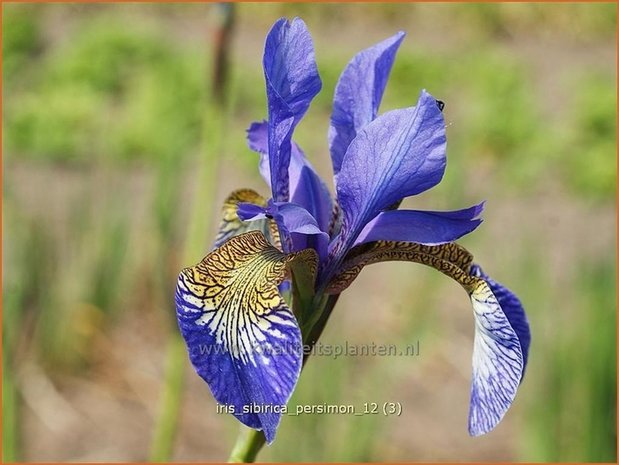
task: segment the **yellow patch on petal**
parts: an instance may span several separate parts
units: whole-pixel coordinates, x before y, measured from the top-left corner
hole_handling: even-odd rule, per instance
[[[214,248],[219,247],[228,240],[242,233],[254,230],[262,231],[271,241],[272,244],[281,249],[277,226],[273,220],[268,219],[252,221],[242,221],[237,214],[237,207],[239,203],[250,203],[261,206],[266,207],[267,205],[266,199],[251,189],[239,189],[231,193],[224,202],[222,209],[222,218],[216,238]]]
[[[302,267],[315,279],[318,260],[316,252],[310,249],[286,255],[271,245],[260,231],[252,231],[234,237],[209,254],[197,265],[184,269],[179,276],[179,290],[184,302],[198,308],[203,316],[196,322],[216,337],[216,342],[244,363],[253,362],[256,347],[265,341],[285,341],[286,337],[274,325],[297,326],[294,316],[279,293],[278,286],[289,274],[291,267]]]

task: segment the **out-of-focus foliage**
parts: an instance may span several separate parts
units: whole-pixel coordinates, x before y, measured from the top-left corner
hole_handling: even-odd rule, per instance
[[[42,40],[40,32],[40,25],[38,21],[38,15],[34,7],[25,6],[21,8],[10,8],[3,10],[3,18],[5,27],[3,31],[2,56],[3,54],[3,85],[11,89],[19,80],[19,76],[23,74],[41,49],[42,45]]]
[[[563,163],[561,169],[564,178],[575,191],[585,195],[590,195],[598,199],[603,198],[614,192],[616,188],[616,157],[610,156],[616,149],[616,133],[617,123],[616,118],[617,106],[616,85],[605,76],[594,72],[583,78],[578,85],[573,85],[573,105],[576,110],[570,115],[563,133],[559,135],[566,143],[565,152],[560,154],[560,159]]]
[[[32,158],[70,162],[89,163],[94,160],[145,161],[173,155],[181,159],[188,151],[196,149],[199,138],[205,73],[196,54],[174,48],[149,29],[137,24],[130,29],[123,25],[115,26],[111,20],[95,18],[82,25],[72,38],[46,51],[37,64],[36,70],[31,69],[32,85],[21,89],[16,81],[27,76],[31,65],[23,57],[23,52],[33,50],[32,42],[38,36],[35,23],[29,15],[17,15],[15,19],[7,23],[8,35],[20,37],[7,45],[9,57],[17,57],[7,75],[8,89],[19,87],[6,98],[6,119],[8,152]],[[105,132],[105,139],[98,136]]]
[[[199,48],[185,49],[161,39],[160,32],[146,24],[116,24],[108,17],[86,17],[69,40],[43,48],[39,11],[8,7],[4,46],[7,95],[5,117],[7,156],[90,164],[94,160],[147,161],[169,156],[181,159],[198,146],[201,110],[208,72]],[[409,46],[400,51],[382,108],[392,108],[416,99],[413,89],[425,87],[448,102],[468,102],[457,108],[457,117],[467,119],[467,125],[454,124],[451,142],[454,152],[489,158],[510,167],[504,174],[514,186],[524,186],[541,179],[552,171],[563,177],[566,185],[578,192],[592,192],[598,199],[613,192],[615,177],[615,159],[612,155],[615,121],[613,114],[616,91],[611,77],[596,71],[575,77],[570,96],[553,125],[547,125],[543,101],[537,100],[525,68],[502,47],[476,38],[475,47],[463,54],[458,51],[437,53]],[[513,12],[508,5],[489,5],[480,9],[474,5],[471,9],[458,6],[465,14],[487,25],[485,32],[513,28],[549,17],[544,8]],[[260,69],[246,68],[238,61],[235,102],[242,108],[240,115],[255,118],[265,113]],[[318,61],[325,88],[313,104],[314,112],[328,113],[333,89],[346,57],[339,53],[318,51]],[[581,27],[593,34],[594,25],[603,24],[602,15],[589,15]],[[324,139],[311,136],[308,149],[322,150]],[[324,115],[316,114],[303,124],[316,126]],[[237,152],[244,149],[242,138],[237,138]],[[559,28],[568,18],[555,18]],[[323,128],[311,127],[306,132],[312,134]],[[488,29],[488,22],[497,24]]]

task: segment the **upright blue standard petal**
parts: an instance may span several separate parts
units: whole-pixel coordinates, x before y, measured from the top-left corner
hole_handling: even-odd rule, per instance
[[[321,230],[327,232],[333,209],[333,205],[330,192],[324,182],[316,172],[298,145],[293,140],[289,168],[290,201],[306,209],[315,219]],[[268,126],[266,122],[259,123],[255,122],[249,127],[247,140],[249,147],[260,154],[259,170],[266,182],[270,184],[270,169],[268,155]]]
[[[423,90],[416,106],[411,108],[391,111],[380,116],[361,130],[348,148],[337,178],[337,200],[343,212],[343,221],[340,236],[332,248],[332,253],[339,258],[351,247],[366,224],[384,210],[405,197],[421,193],[437,184],[443,176],[446,163],[446,145],[444,120],[435,99]]]
[[[268,104],[268,150],[273,200],[286,202],[289,198],[288,169],[291,153],[291,140],[294,129],[307,110],[312,99],[321,89],[321,81],[317,70],[312,39],[303,21],[297,17],[290,22],[283,18],[277,21],[267,36],[263,62]]]
[[[345,68],[338,81],[335,92],[329,134],[329,141],[334,173],[337,174],[340,170],[341,164],[348,147],[359,131],[376,118],[389,75],[398,49],[405,35],[404,31],[399,33],[377,44],[358,53]]]

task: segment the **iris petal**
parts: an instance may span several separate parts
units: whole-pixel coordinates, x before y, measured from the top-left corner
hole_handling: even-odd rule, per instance
[[[291,155],[289,167],[290,201],[303,207],[315,218],[321,230],[327,231],[330,223],[333,207],[331,195],[325,183],[315,171],[297,144],[292,141]],[[268,152],[268,127],[266,122],[256,123],[252,124],[248,130],[248,144],[250,148],[260,154],[260,172],[266,182],[270,183],[270,172]]]
[[[473,264],[471,268],[471,275],[479,277],[486,281],[502,308],[510,323],[517,335],[522,349],[523,359],[523,373],[526,368],[528,360],[528,355],[531,339],[530,329],[527,317],[521,302],[516,295],[503,285],[495,281],[484,272],[479,265]]]
[[[266,39],[263,62],[268,104],[268,147],[270,170],[270,181],[273,198],[277,201],[285,201],[289,200],[288,170],[291,154],[291,140],[294,129],[307,110],[312,99],[320,91],[322,84],[317,70],[312,39],[303,21],[297,17],[290,22],[283,18],[274,24]]]
[[[330,151],[335,175],[339,172],[343,158],[349,145],[359,131],[376,118],[389,75],[398,49],[406,33],[400,32],[395,35],[381,42],[358,53],[345,68],[338,81],[335,91],[329,134]]]
[[[524,361],[522,349],[517,335],[499,302],[486,282],[479,279],[470,294],[475,317],[475,334],[473,354],[473,367],[469,414],[469,433],[473,436],[484,434],[494,429],[501,420],[513,402],[524,370]]]
[[[466,209],[446,212],[407,210],[393,210],[379,213],[375,218],[366,225],[357,239],[356,245],[379,240],[392,241],[401,241],[414,242],[429,245],[435,245],[452,242],[469,233],[475,229],[481,224],[482,220],[477,218],[483,209],[483,203]]]
[[[521,306],[515,318],[509,316],[514,310],[515,295],[506,293],[505,288],[495,283],[491,285],[476,265],[471,266],[472,256],[462,247],[454,243],[435,246],[430,246],[407,242],[386,242],[380,241],[357,246],[351,251],[326,290],[330,293],[337,294],[351,284],[362,268],[368,264],[394,260],[416,262],[432,267],[452,278],[464,287],[471,299],[475,321],[475,334],[473,356],[473,368],[469,416],[469,433],[475,436],[489,432],[499,423],[513,402],[523,374],[529,339],[528,325]],[[516,330],[515,325],[526,325],[526,332],[522,329]],[[492,285],[497,291],[498,296],[493,293]]]
[[[264,208],[267,204],[266,200],[256,192],[250,189],[240,189],[231,193],[226,199],[222,208],[222,219],[215,239],[213,248],[217,248],[233,237],[249,231],[256,230],[262,231],[265,236],[275,245],[279,244],[279,239],[277,230],[270,225],[270,221],[265,218],[260,221],[247,222],[240,218],[237,213],[238,204],[248,204],[255,205],[255,208]]]
[[[266,205],[250,203],[246,202],[239,202],[237,205],[237,216],[241,221],[246,222],[261,220],[267,218],[268,210]]]
[[[302,338],[296,319],[278,292],[277,286],[283,281],[292,263],[299,262],[315,273],[317,259],[314,251],[306,250],[296,254],[284,255],[269,244],[260,232],[254,231],[232,238],[195,266],[183,270],[179,276],[175,297],[179,327],[187,345],[191,361],[198,374],[206,381],[216,400],[248,426],[264,431],[267,441],[272,442],[281,417],[282,408],[286,405],[296,384],[302,366]]]
[[[347,254],[342,264],[337,270],[327,286],[327,292],[331,294],[338,294],[350,286],[364,267],[371,264],[388,261],[406,261],[424,264],[432,267],[446,274],[460,282],[468,277],[467,271],[473,259],[472,255],[463,247],[455,243],[451,243],[434,246],[409,242],[377,241],[356,246]]]
[[[332,249],[332,255],[341,256],[350,248],[365,225],[383,210],[405,197],[423,192],[437,184],[443,176],[446,162],[445,153],[445,127],[443,117],[433,97],[423,90],[416,107],[388,112],[376,119],[361,130],[349,146],[336,181],[338,202],[343,212],[343,222],[339,237]]]
[[[314,217],[301,206],[288,202],[274,202],[270,200],[267,208],[251,204],[239,204],[238,215],[246,222],[261,221],[265,218],[271,219],[277,224],[283,244],[284,251],[293,250],[302,250],[308,248],[312,248],[316,250],[321,258],[325,258],[329,236],[320,229]]]

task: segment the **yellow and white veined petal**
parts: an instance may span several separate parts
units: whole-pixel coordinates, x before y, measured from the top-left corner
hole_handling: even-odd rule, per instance
[[[222,209],[222,219],[215,239],[213,248],[217,248],[230,239],[243,233],[256,230],[261,232],[268,238],[269,242],[277,248],[281,249],[279,234],[275,222],[269,219],[250,221],[242,221],[237,214],[237,207],[239,203],[249,203],[264,207],[268,206],[265,198],[251,189],[238,189],[230,194],[224,202]]]
[[[184,269],[179,276],[176,293],[177,316],[181,332],[186,342],[192,363],[197,372],[208,384],[216,400],[227,407],[242,423],[254,428],[264,430],[267,440],[272,441],[284,407],[287,403],[300,373],[302,362],[302,340],[298,324],[292,312],[278,291],[278,286],[290,272],[292,266],[305,268],[314,280],[318,260],[315,252],[310,249],[287,255],[282,253],[270,244],[260,231],[251,231],[232,238],[213,251],[195,266]]]
[[[473,367],[469,417],[469,433],[474,436],[484,434],[495,428],[512,404],[524,372],[525,355],[530,339],[526,317],[520,303],[511,292],[481,273],[478,266],[472,264],[473,257],[466,249],[454,243],[432,246],[408,242],[379,241],[354,247],[326,289],[328,293],[339,294],[350,285],[365,265],[392,260],[420,263],[434,268],[458,282],[468,293],[472,303],[475,320],[475,333],[472,363]],[[495,295],[492,288],[496,289],[503,303]]]

